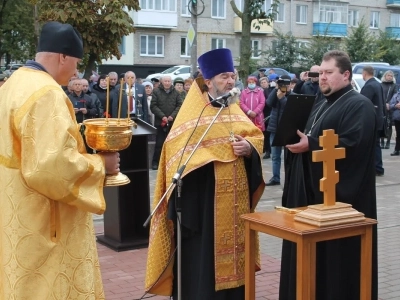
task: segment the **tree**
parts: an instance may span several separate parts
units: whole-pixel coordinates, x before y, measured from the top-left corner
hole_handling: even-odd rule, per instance
[[[400,38],[398,37],[394,37],[388,33],[386,32],[380,31],[379,36],[376,40],[377,48],[379,49],[379,53],[381,54],[379,57],[379,61],[386,62],[392,65],[396,65],[400,64],[400,59],[399,55],[400,51],[400,42],[395,38]]]
[[[381,54],[377,46],[377,45],[375,36],[371,34],[367,25],[366,24],[363,18],[358,25],[358,27],[352,28],[351,32],[345,40],[345,49],[349,56],[352,62],[356,62],[369,61],[373,60],[372,57],[376,58],[382,55]]]
[[[276,13],[276,9],[279,2],[278,0],[274,0],[270,10],[266,12],[263,8],[265,0],[243,0],[243,11],[240,11],[237,7],[234,0],[231,0],[230,3],[233,10],[240,19],[241,17],[242,23],[241,43],[240,50],[240,65],[238,69],[240,79],[241,78],[247,78],[250,72],[249,67],[250,63],[250,59],[252,51],[251,46],[251,26],[253,20],[258,20],[259,24],[265,24],[270,25],[274,18]],[[257,28],[257,25],[254,24],[254,27]]]
[[[3,0],[0,6],[0,58],[5,54],[6,65],[10,64],[13,61],[23,61],[29,58],[32,58],[35,52],[36,46],[36,36],[34,31],[33,6],[25,0]]]
[[[291,72],[293,71],[293,65],[298,62],[300,53],[299,52],[298,43],[295,37],[289,32],[285,34],[278,31],[279,30],[274,30],[274,34],[277,38],[271,43],[273,43],[269,50],[265,51],[266,59],[266,65],[274,65],[274,67],[279,67],[287,70]]]
[[[327,52],[335,49],[340,51],[342,47],[340,38],[333,37],[327,35],[326,31],[322,36],[318,33],[311,38],[310,43],[306,47],[299,49],[299,64],[303,70],[309,70],[311,66],[316,65],[321,65],[323,55]]]
[[[115,56],[119,59],[121,54],[118,48],[124,36],[134,32],[133,21],[126,10],[139,10],[139,0],[94,0],[90,1],[74,0],[29,0],[39,6],[39,20],[43,22],[51,20],[72,24],[81,33],[84,44],[84,56],[83,65],[85,68],[85,77],[88,77],[95,68],[96,63],[101,63],[101,59],[107,59]]]

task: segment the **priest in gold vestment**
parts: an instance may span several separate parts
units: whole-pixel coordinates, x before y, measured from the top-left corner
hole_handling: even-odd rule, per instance
[[[0,300],[96,299],[104,299],[104,295],[93,228],[92,213],[102,214],[106,208],[103,193],[103,185],[105,173],[116,173],[119,167],[118,154],[95,155],[87,154],[76,122],[73,106],[59,85],[66,85],[76,71],[77,64],[83,56],[83,46],[80,34],[70,25],[51,21],[43,26],[35,61],[30,61],[14,73],[1,88],[0,93]]]
[[[188,163],[182,176],[182,212],[180,222],[182,230],[182,299],[199,300],[223,300],[244,300],[244,224],[239,215],[253,211],[264,190],[265,184],[262,176],[261,161],[260,157],[263,145],[263,134],[242,111],[235,102],[224,108],[221,113]],[[199,57],[198,61],[204,78],[197,79],[190,89],[164,145],[160,161],[154,198],[154,207],[168,187],[173,176],[186,160],[221,106],[215,99],[231,90],[236,82],[230,49],[216,49],[208,52]],[[175,191],[170,193],[153,216],[151,226],[146,278],[146,290],[153,294],[170,295],[177,300],[177,268],[175,248],[177,243],[176,237]]]

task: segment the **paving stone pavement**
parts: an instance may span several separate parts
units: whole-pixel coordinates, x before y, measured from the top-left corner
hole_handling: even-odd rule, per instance
[[[389,156],[394,147],[393,143],[390,150],[382,150],[385,175],[376,179],[378,215],[378,244],[379,300],[400,300],[400,191],[399,187],[400,179],[400,156]],[[130,300],[150,298],[156,300],[161,299],[166,300],[170,297],[162,296],[146,295],[142,298],[144,294],[144,280],[147,249],[142,249],[120,252],[116,252],[98,243],[98,250],[106,299]],[[261,233],[260,238],[262,270],[256,274],[256,300],[278,300],[281,240]],[[281,204],[282,186],[274,186],[266,188],[257,208],[258,211],[272,210],[274,206]],[[270,159],[263,160],[264,178],[267,182],[271,176],[272,167]],[[100,234],[104,231],[102,217],[95,215],[94,219],[96,234]],[[150,171],[150,190],[153,192],[157,171]]]

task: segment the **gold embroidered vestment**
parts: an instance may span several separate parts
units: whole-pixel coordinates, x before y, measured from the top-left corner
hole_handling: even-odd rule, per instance
[[[214,203],[215,263],[215,289],[219,290],[237,287],[244,284],[244,225],[239,215],[249,212],[254,209],[263,192],[265,185],[261,183],[249,200],[249,192],[248,181],[243,157],[235,157],[229,137],[230,131],[245,138],[253,147],[261,159],[263,143],[263,134],[249,119],[242,111],[237,104],[232,104],[223,110],[188,163],[183,174],[182,178],[189,173],[209,163],[214,163],[215,185]],[[153,209],[164,193],[177,170],[186,160],[220,108],[209,105],[208,94],[202,93],[195,81],[190,89],[171,130],[164,144],[160,160],[154,198]],[[171,295],[172,291],[172,261],[171,256],[175,247],[172,221],[167,219],[168,202],[164,201],[154,215],[151,224],[145,288],[154,294]],[[168,200],[171,193],[166,196]]]

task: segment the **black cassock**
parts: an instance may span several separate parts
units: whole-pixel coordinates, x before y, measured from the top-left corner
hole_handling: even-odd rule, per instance
[[[291,208],[323,203],[323,194],[319,190],[320,180],[323,176],[322,162],[312,162],[312,150],[321,150],[318,137],[323,134],[323,130],[334,129],[339,136],[339,147],[345,147],[345,159],[336,160],[336,168],[339,172],[339,182],[336,186],[336,200],[342,202],[351,204],[358,211],[364,213],[367,218],[377,219],[376,207],[375,170],[374,158],[376,139],[375,131],[376,121],[375,110],[370,100],[352,90],[351,85],[327,97],[327,101],[321,101],[315,105],[310,115],[305,132],[311,134],[308,138],[310,151],[299,154],[294,154],[287,150],[285,170],[285,182],[282,205]],[[317,243],[316,258],[316,300],[353,300],[360,299],[360,236]],[[280,287],[280,300],[296,300],[296,244],[283,240],[282,253]],[[377,231],[374,225],[373,234],[373,253],[372,270],[373,274],[371,290],[373,300],[377,300]]]
[[[213,163],[209,163],[186,175],[182,180],[181,206],[182,242],[182,268],[181,272],[182,282],[182,300],[244,300],[245,296],[244,286],[217,291],[215,291],[214,237],[214,208],[215,186],[214,167]],[[245,166],[248,180],[250,199],[252,195],[262,182],[262,173],[259,155],[254,148],[250,158],[245,158]],[[169,202],[169,218],[176,220],[174,196],[176,196],[176,188]],[[177,299],[177,261],[175,261],[174,268],[174,276],[173,299]]]

